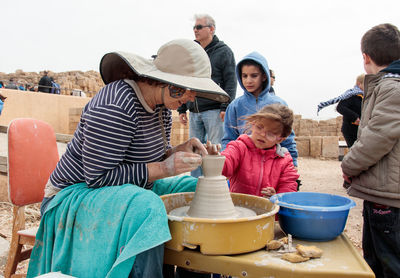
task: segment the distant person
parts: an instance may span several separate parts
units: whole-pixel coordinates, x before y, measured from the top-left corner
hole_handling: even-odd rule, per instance
[[[244,118],[247,116],[255,113],[263,107],[269,104],[278,103],[287,105],[285,101],[279,97],[269,93],[271,77],[270,79],[267,60],[263,56],[256,52],[252,52],[243,58],[236,67],[236,73],[239,84],[244,91],[243,95],[231,102],[226,111],[224,125],[224,135],[222,141],[222,149],[225,149],[227,145],[230,141],[236,140],[239,136],[245,132],[245,123]],[[297,160],[298,154],[294,137],[295,137],[293,129],[291,133],[280,145],[288,149],[292,157],[294,165],[297,167]]]
[[[60,94],[60,86],[59,84],[55,82],[53,77],[50,77],[51,83],[51,88],[50,93],[53,94]]]
[[[230,192],[249,194],[268,198],[275,194],[285,192],[293,192],[297,191],[297,182],[299,175],[294,167],[292,158],[288,150],[280,145],[292,132],[293,116],[293,112],[286,106],[280,103],[276,103],[265,106],[261,109],[253,114],[246,117],[246,133],[239,136],[236,140],[229,142],[225,149],[221,154],[226,157],[222,173],[225,176],[230,179]]]
[[[273,94],[274,95],[275,95],[275,91],[273,87],[275,80],[276,76],[275,78],[275,74],[273,70],[271,69],[269,69],[271,82],[269,93]]]
[[[0,94],[0,116],[4,107],[4,103],[7,97],[3,96],[5,95]]]
[[[363,94],[363,89],[362,89],[356,84],[353,88],[346,91],[342,94],[337,97],[319,103],[317,109],[317,116],[321,110],[326,107],[332,105],[341,101],[342,100],[344,100],[356,95]]]
[[[341,100],[338,104],[336,110],[342,115],[343,115],[341,131],[349,148],[353,145],[357,138],[357,133],[360,120],[361,116],[361,109],[363,97],[364,79],[365,75],[362,74],[357,77],[355,86],[352,90],[358,93],[355,95],[349,95],[349,98]]]
[[[11,89],[18,90],[18,85],[16,83],[14,78],[10,78],[9,82],[6,86],[5,88],[7,89]]]
[[[196,21],[193,29],[195,37],[195,41],[201,45],[209,56],[212,69],[212,80],[218,84],[223,90],[227,92],[231,100],[235,99],[236,93],[236,89],[237,83],[235,75],[235,61],[233,52],[224,42],[219,40],[215,33],[216,27],[215,20],[209,15],[204,14],[195,16]],[[220,144],[223,134],[223,124],[226,108],[230,102],[220,103],[216,101],[203,98],[196,98],[194,102],[189,102],[183,105],[178,109],[180,122],[187,125],[188,119],[186,111],[190,110],[189,121],[189,136],[198,138],[203,144],[208,140],[215,144]],[[193,177],[197,177],[201,175],[201,170],[200,168],[192,172]]]
[[[5,88],[4,82],[2,81],[0,81],[0,88]]]
[[[361,48],[366,75],[364,85],[365,90],[358,133],[358,138],[344,158],[341,165],[344,179],[350,184],[347,194],[364,200],[363,207],[363,232],[362,245],[364,258],[374,272],[376,277],[399,277],[400,268],[400,163],[400,32],[397,27],[391,24],[381,24],[370,29],[363,36],[361,42]]]
[[[44,71],[44,75],[41,78],[39,82],[39,86],[38,88],[39,92],[48,93],[50,93],[51,89],[52,86],[50,77],[48,75],[48,71]]]
[[[18,89],[22,91],[26,91],[26,89],[24,85],[22,84],[21,83],[18,87]]]

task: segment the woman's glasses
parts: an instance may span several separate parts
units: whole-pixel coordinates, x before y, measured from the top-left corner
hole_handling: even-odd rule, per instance
[[[186,90],[185,88],[182,88],[171,85],[168,85],[168,86],[170,97],[174,98],[178,98],[182,97],[185,94]]]
[[[211,27],[211,25],[205,25],[197,24],[199,25],[195,25],[193,28],[193,30],[197,29],[195,30],[200,30],[206,27]]]

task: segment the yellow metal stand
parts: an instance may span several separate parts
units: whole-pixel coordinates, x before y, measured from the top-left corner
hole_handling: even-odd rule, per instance
[[[326,242],[310,242],[293,239],[293,244],[314,245],[323,250],[323,254],[321,258],[317,259],[312,259],[306,262],[300,263],[291,263],[280,258],[282,254],[275,251],[271,251],[261,250],[245,254],[221,256],[204,255],[196,250],[191,250],[175,251],[165,248],[164,263],[179,266],[196,271],[223,274],[238,277],[272,277],[276,278],[283,277],[319,277],[323,278],[336,277],[376,277],[371,269],[359,253],[354,247],[346,235],[342,234],[334,240]]]

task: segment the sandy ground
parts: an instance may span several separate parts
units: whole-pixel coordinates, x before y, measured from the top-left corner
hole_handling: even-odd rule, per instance
[[[299,158],[299,171],[301,176],[302,184],[300,191],[307,191],[314,192],[329,193],[348,197],[346,191],[342,186],[343,181],[340,166],[340,162],[336,160],[322,160],[307,158]],[[361,246],[362,228],[362,200],[354,198],[352,198],[357,204],[350,212],[344,232],[345,232],[358,250],[362,252]],[[5,237],[7,240],[11,240],[11,226],[12,212],[11,205],[7,203],[0,203],[0,236]],[[28,215],[27,220],[29,226],[34,225],[39,222],[39,216],[38,207],[36,206],[27,208]],[[4,266],[0,266],[0,273],[4,271]],[[26,265],[21,267],[23,271],[26,267]]]

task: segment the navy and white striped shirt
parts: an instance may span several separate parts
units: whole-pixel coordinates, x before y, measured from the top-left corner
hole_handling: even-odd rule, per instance
[[[51,184],[60,189],[83,181],[90,187],[96,187],[120,185],[130,183],[146,188],[151,188],[153,183],[148,183],[148,176],[147,163],[161,161],[165,153],[163,136],[159,116],[160,109],[162,109],[162,119],[167,141],[167,148],[170,148],[169,142],[172,122],[171,111],[158,105],[153,112],[147,111],[138,98],[141,93],[134,89],[122,79],[111,83],[102,88],[96,95],[85,107],[82,113],[81,118],[72,140],[68,145],[65,153],[58,163],[50,178]]]

